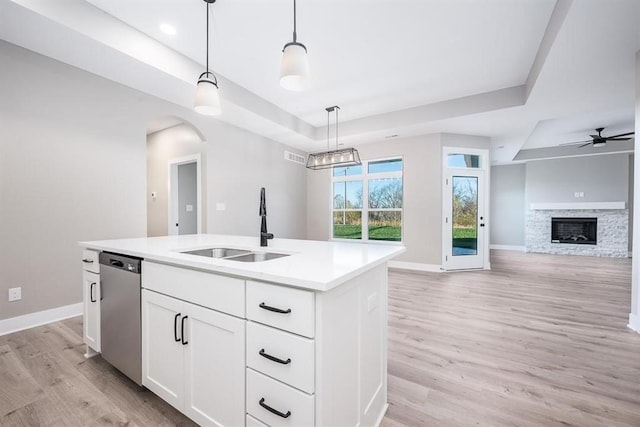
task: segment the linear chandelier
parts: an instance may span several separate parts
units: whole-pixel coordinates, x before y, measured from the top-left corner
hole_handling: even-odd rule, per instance
[[[353,166],[362,164],[357,149],[352,147],[348,148],[338,149],[338,115],[339,105],[325,108],[327,112],[327,151],[320,152],[309,154],[306,165],[306,167],[313,170],[317,170],[331,168],[337,166]],[[331,112],[335,112],[335,150],[330,150],[330,116]]]
[[[209,116],[218,115],[221,113],[220,100],[218,89],[218,84],[216,76],[209,70],[209,6],[217,0],[204,0],[206,7],[206,71],[202,73],[199,77],[197,84],[196,94],[194,107],[195,111],[201,114]]]

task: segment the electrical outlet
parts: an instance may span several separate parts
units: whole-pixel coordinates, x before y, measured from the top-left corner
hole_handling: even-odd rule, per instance
[[[17,287],[15,288],[10,288],[8,291],[8,300],[9,302],[21,300],[22,299],[21,292],[21,287]]]

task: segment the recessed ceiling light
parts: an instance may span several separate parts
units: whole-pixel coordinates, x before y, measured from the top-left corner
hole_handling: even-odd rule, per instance
[[[176,33],[176,29],[172,26],[168,24],[164,23],[163,22],[160,26],[161,31],[166,34],[169,35],[175,35]]]
[[[393,138],[395,138],[399,136],[398,134],[391,134],[393,135],[389,135],[385,136],[386,139]]]

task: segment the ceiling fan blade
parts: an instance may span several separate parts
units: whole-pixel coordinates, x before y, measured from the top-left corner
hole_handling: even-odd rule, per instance
[[[602,136],[598,135],[588,135],[592,138],[595,139],[599,139],[603,138]]]
[[[623,141],[630,140],[633,138],[620,138],[608,137],[603,139],[610,141]]]
[[[626,133],[615,135],[610,136],[605,138],[606,139],[610,139],[615,138],[622,137],[630,135],[632,135],[636,132],[630,132]]]
[[[589,145],[592,145],[592,142],[588,142],[586,143],[581,145],[576,148],[582,148]]]
[[[561,143],[557,145],[559,146],[574,145],[586,143],[592,143],[592,140],[585,140],[581,141],[578,141],[566,143]]]

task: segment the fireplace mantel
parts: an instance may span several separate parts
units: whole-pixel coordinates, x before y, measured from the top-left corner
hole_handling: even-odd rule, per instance
[[[626,202],[561,202],[559,203],[530,203],[530,210],[599,210],[626,209]]]

